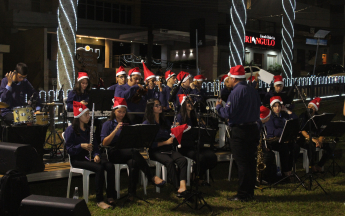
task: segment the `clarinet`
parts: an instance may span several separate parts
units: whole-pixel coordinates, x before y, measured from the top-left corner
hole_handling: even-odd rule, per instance
[[[91,122],[90,135],[90,141],[91,145],[93,143],[93,139],[94,125],[94,117],[95,107],[95,103],[93,103],[92,110]],[[89,154],[89,159],[91,162],[91,156],[92,158],[91,154],[92,156],[92,151],[90,151]]]

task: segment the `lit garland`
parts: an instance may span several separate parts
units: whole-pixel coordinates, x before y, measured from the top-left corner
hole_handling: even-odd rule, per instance
[[[293,54],[294,42],[293,44],[294,33],[294,29],[293,22],[295,19],[295,15],[296,1],[294,0],[282,0],[282,4],[284,12],[284,13],[282,17],[282,67],[285,74],[287,78],[292,77],[293,70],[292,66]]]
[[[247,16],[245,4],[244,0],[232,0],[232,5],[230,9],[231,24],[230,27],[230,37],[229,48],[230,52],[229,59],[229,66],[230,68],[237,65],[242,65],[245,55],[245,49],[244,45],[245,41],[245,27],[247,19]]]
[[[62,88],[61,87],[63,83],[65,85],[65,89],[72,89],[75,81],[75,73],[74,60],[76,52],[76,38],[77,18],[76,9],[78,0],[59,0],[59,7],[57,12],[58,16],[58,21],[57,38],[58,42],[57,65],[57,74],[58,88]]]

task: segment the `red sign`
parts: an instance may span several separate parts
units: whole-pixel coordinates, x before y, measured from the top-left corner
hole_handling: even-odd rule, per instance
[[[260,45],[269,46],[275,46],[275,39],[270,39],[266,38],[250,36],[245,36],[245,43]]]

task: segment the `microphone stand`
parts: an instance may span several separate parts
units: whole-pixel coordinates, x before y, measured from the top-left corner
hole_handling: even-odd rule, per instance
[[[307,132],[309,136],[309,147],[308,151],[310,151],[310,158],[307,159],[309,159],[311,163],[310,163],[313,167],[314,150],[313,152],[312,145],[313,145],[312,138],[312,128],[311,123],[312,121],[317,131],[318,129],[318,128],[316,124],[309,111],[304,98],[297,86],[296,84],[295,87],[296,88],[301,99],[306,109],[309,119],[313,120],[311,121],[310,120],[308,124],[309,128],[309,133]],[[314,180],[318,186],[323,190],[326,195],[327,193],[321,185],[316,179],[315,176],[311,170],[311,168],[308,173],[305,175],[305,179],[294,189],[292,191],[296,190],[300,185],[303,185],[308,191],[307,187],[304,186],[304,182],[305,184],[306,180],[309,180],[309,190],[312,190],[312,185]]]
[[[204,199],[201,191],[199,191],[199,187],[198,182],[200,178],[199,173],[200,175],[200,158],[199,160],[200,154],[200,140],[201,128],[200,119],[198,122],[198,138],[196,150],[196,177],[195,181],[198,183],[195,183],[195,190],[193,190],[193,181],[191,181],[190,194],[190,195],[183,200],[184,201],[172,209],[175,210],[179,207],[185,204],[192,209],[199,210],[206,206],[213,214],[213,211],[211,207]],[[200,118],[200,103],[198,103],[198,111],[196,112],[197,118],[201,119]],[[194,204],[194,206],[192,206],[187,202],[191,200],[193,200]]]

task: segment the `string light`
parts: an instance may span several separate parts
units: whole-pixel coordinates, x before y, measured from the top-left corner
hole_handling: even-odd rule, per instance
[[[247,16],[245,4],[244,0],[240,0],[242,4],[235,4],[235,0],[232,0],[232,5],[230,9],[231,24],[230,27],[230,39],[229,48],[230,52],[229,59],[229,65],[230,69],[233,66],[237,65],[242,64],[243,61],[245,57],[245,48],[244,44],[245,40],[245,27],[247,19]]]
[[[77,20],[77,16],[75,2],[78,6],[79,1],[71,0],[59,0],[59,7],[57,12],[58,16],[58,26],[57,33],[58,43],[57,66],[57,73],[58,71],[57,78],[59,87],[61,87],[61,79],[62,75],[66,75],[68,80],[69,87],[66,88],[72,88],[75,81],[74,57],[76,53],[76,38]],[[71,32],[72,34],[73,40],[74,52],[72,52],[72,48],[68,42],[72,40],[72,39],[68,38],[69,40],[66,39],[67,35]],[[62,19],[65,23],[67,21],[69,29],[68,28],[66,33],[62,27]],[[67,59],[66,54],[62,50],[62,46],[66,46],[67,50]],[[71,18],[75,20],[75,26],[72,25]],[[59,66],[59,62],[61,65],[61,59],[63,64],[63,69]],[[69,17],[68,14],[72,14],[73,12],[73,17]],[[68,69],[67,65],[71,66],[71,70]],[[62,41],[60,40],[59,36],[62,36]],[[72,71],[72,77],[71,79],[70,71]],[[62,13],[60,14],[60,9],[61,7]]]
[[[282,0],[282,4],[284,13],[282,17],[282,66],[284,73],[288,78],[292,76],[293,70],[292,66],[293,54],[294,42],[293,44],[294,30],[293,22],[295,19],[295,15],[296,1],[294,0]]]

